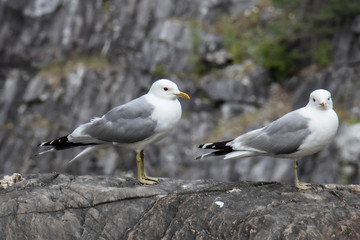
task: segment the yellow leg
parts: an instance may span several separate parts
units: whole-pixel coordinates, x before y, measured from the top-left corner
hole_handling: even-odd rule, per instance
[[[142,157],[141,159],[141,152],[139,152],[139,154],[138,152],[136,156],[137,168],[138,176],[138,180],[140,183],[150,185],[156,183],[153,181],[151,181],[143,178],[142,168],[143,169],[144,169]]]
[[[300,182],[298,178],[297,170],[298,166],[298,161],[296,160],[294,160],[293,164],[294,174],[295,182],[295,186],[299,189],[304,190],[309,189],[311,188],[311,184],[307,183]]]
[[[155,182],[158,182],[158,179],[156,178],[150,177],[146,175],[145,170],[145,166],[144,161],[145,157],[144,154],[144,150],[141,150],[140,153],[141,162],[142,166],[142,178],[148,180]]]

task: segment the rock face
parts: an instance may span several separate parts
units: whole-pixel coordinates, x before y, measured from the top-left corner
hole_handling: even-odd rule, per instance
[[[188,59],[191,46],[190,31],[185,22],[194,19],[207,23],[214,21],[220,14],[244,11],[252,3],[249,1],[212,1],[206,0],[194,2],[188,0],[179,2],[174,0],[158,1],[133,1],[119,0],[112,2],[105,1],[83,2],[76,0],[58,0],[49,2],[42,0],[23,1],[19,0],[10,0],[0,2],[0,19],[2,23],[0,29],[0,53],[5,57],[0,60],[0,64],[11,67],[35,67],[45,65],[53,61],[63,60],[77,53],[101,52],[105,54],[109,53],[109,57],[126,65],[132,65],[137,62],[137,68],[147,71],[153,70],[159,62],[166,62],[169,69],[182,71],[189,63]]]
[[[350,126],[343,121],[357,122],[360,117],[359,82],[359,16],[338,21],[334,29],[333,66],[313,74],[299,75],[290,79],[281,87],[272,82],[268,72],[250,60],[240,64],[231,64],[231,57],[224,49],[221,36],[206,30],[220,15],[241,13],[253,7],[255,1],[216,1],[212,0],[190,1],[163,0],[151,1],[134,1],[118,0],[114,1],[42,0],[2,0],[0,6],[0,172],[10,174],[14,172],[31,173],[56,171],[71,174],[102,174],[118,176],[134,175],[136,168],[134,152],[121,149],[106,149],[88,157],[81,162],[66,165],[80,150],[75,149],[34,157],[40,150],[36,147],[38,143],[68,134],[77,126],[105,113],[113,107],[124,103],[145,93],[152,82],[159,78],[169,78],[175,81],[182,91],[189,93],[191,101],[182,101],[184,112],[180,125],[163,141],[145,150],[148,175],[189,179],[207,178],[225,181],[252,180],[278,180],[292,182],[291,161],[262,157],[250,158],[234,161],[223,161],[217,158],[201,162],[192,160],[202,152],[196,148],[199,144],[209,141],[219,141],[234,137],[248,130],[263,126],[283,114],[275,111],[279,108],[289,110],[305,105],[310,91],[316,88],[328,88],[333,94],[335,109],[340,113],[343,130]],[[300,178],[305,181],[320,183],[359,183],[358,160],[344,162],[341,156],[352,151],[360,139],[353,137],[350,145],[344,141],[336,142],[317,155],[306,158],[300,162]],[[200,76],[194,76],[194,58],[217,66],[213,71]],[[350,131],[340,130],[338,139],[348,139]],[[282,101],[268,105],[282,95],[291,96]],[[199,30],[194,22],[205,27]],[[347,171],[351,176],[342,176]]]
[[[274,182],[241,182],[229,183],[199,180],[195,181],[161,179],[159,184],[151,186],[138,185],[135,180],[113,177],[78,176],[51,174],[41,174],[37,175],[26,175],[24,181],[6,189],[0,190],[0,231],[5,239],[48,239],[50,235],[52,239],[253,239],[360,239],[359,186],[319,185],[308,191],[300,191],[291,185]]]

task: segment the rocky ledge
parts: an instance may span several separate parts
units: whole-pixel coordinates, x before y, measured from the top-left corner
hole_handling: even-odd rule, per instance
[[[76,176],[54,173],[50,174],[38,174],[21,176],[16,175],[16,184],[0,189],[0,231],[5,239],[48,239],[50,235],[52,239],[246,239],[360,239],[360,185],[315,185],[309,191],[300,191],[292,185],[275,182],[240,182],[232,183],[201,180],[193,181],[161,178],[159,184],[148,186],[140,185],[134,178],[126,178],[95,176]]]

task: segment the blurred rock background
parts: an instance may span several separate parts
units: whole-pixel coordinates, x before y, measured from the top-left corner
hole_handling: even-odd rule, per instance
[[[168,78],[176,82],[180,89],[192,96],[190,101],[180,100],[184,109],[182,121],[169,137],[145,150],[148,175],[187,179],[209,178],[226,181],[251,180],[269,180],[289,182],[293,180],[292,161],[267,157],[256,157],[227,161],[217,158],[195,161],[195,157],[203,152],[196,147],[203,142],[234,138],[242,133],[265,125],[291,110],[305,105],[312,90],[322,88],[330,90],[341,122],[337,138],[323,151],[300,161],[300,180],[316,183],[359,183],[360,133],[360,2],[348,0],[287,1],[283,0],[205,0],[197,1],[153,0],[100,0],[92,1],[70,0],[1,0],[0,8],[0,173],[31,173],[55,171],[79,175],[94,174],[134,176],[136,170],[135,153],[124,149],[105,149],[72,164],[66,163],[82,149],[72,149],[35,157],[38,143],[68,134],[78,125],[103,114],[114,107],[146,93],[152,82],[160,78]]]

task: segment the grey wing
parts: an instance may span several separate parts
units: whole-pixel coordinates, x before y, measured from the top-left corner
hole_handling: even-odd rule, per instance
[[[290,154],[296,152],[304,141],[306,137],[311,133],[308,127],[309,119],[303,116],[296,112],[291,112],[276,120],[264,128],[252,131],[237,138],[233,142],[234,147],[235,145],[235,150],[242,150],[237,148],[242,148],[241,147],[256,149],[269,154],[273,155]]]
[[[82,125],[81,134],[92,138],[98,140],[106,142],[114,142],[126,144],[141,141],[153,135],[157,123],[154,119],[150,118],[154,107],[146,101],[143,96],[128,103],[115,108],[111,110],[102,117],[94,119],[94,120],[86,124]]]

